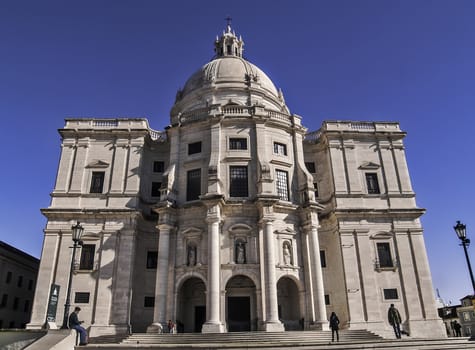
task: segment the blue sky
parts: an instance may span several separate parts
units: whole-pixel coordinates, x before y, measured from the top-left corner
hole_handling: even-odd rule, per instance
[[[49,206],[60,153],[60,139],[57,129],[62,128],[66,117],[147,117],[152,128],[162,130],[168,123],[169,114],[176,92],[193,72],[213,57],[213,39],[225,28],[225,16],[233,17],[232,27],[245,39],[245,57],[264,70],[283,92],[291,112],[302,116],[304,125],[311,131],[319,128],[323,120],[398,121],[408,134],[405,143],[410,171],[419,206],[428,210],[422,219],[434,284],[446,302],[458,303],[458,299],[472,292],[465,259],[453,229],[456,219],[467,223],[469,239],[475,235],[474,205],[475,191],[474,178],[475,44],[475,1],[450,0],[442,1],[403,0],[397,1],[301,1],[118,1],[43,1],[1,0],[0,5],[0,113],[2,128],[0,143],[0,182],[3,186],[0,204],[0,239],[35,256],[40,257],[45,221],[39,210]],[[469,253],[475,264],[474,247],[469,247]]]

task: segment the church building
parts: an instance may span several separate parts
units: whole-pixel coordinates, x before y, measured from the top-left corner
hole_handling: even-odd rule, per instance
[[[406,160],[403,140],[406,135],[397,122],[347,121],[323,121],[319,130],[307,131],[301,117],[289,111],[281,91],[263,71],[243,57],[243,40],[228,25],[222,36],[215,38],[215,57],[195,72],[178,92],[170,114],[170,124],[160,132],[151,128],[146,118],[101,119],[97,118],[70,118],[59,132],[61,136],[61,154],[50,206],[41,210],[47,219],[30,329],[45,327],[50,289],[53,284],[59,286],[56,323],[61,326],[72,257],[72,226],[79,222],[84,229],[81,245],[74,258],[71,289],[71,309],[78,305],[91,336],[132,332],[157,332],[158,328],[166,329],[168,320],[173,320],[179,332],[202,332],[327,330],[329,313],[336,312],[342,329],[367,329],[383,336],[392,330],[387,320],[387,310],[392,303],[400,310],[405,330],[413,336],[445,336],[445,330],[437,312],[420,218],[425,211],[417,206]]]

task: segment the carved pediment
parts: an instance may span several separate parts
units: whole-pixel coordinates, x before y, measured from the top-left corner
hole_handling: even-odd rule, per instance
[[[241,223],[237,223],[239,224],[232,225],[229,229],[229,232],[234,235],[239,235],[239,234],[243,235],[248,235],[252,231],[252,227],[249,226],[249,225]]]
[[[89,163],[86,167],[87,168],[105,168],[109,167],[109,163],[106,162],[101,160],[93,160],[93,161]]]
[[[282,230],[275,230],[274,233],[278,235],[288,236],[292,236],[295,235],[295,231],[290,228],[286,227],[288,228],[286,228]]]
[[[250,236],[252,233],[252,227],[248,225],[241,223],[239,224],[235,224],[233,225],[228,229],[230,237],[231,236]]]
[[[371,239],[389,239],[393,238],[394,234],[390,232],[379,232],[374,234],[369,237]]]
[[[182,231],[182,233],[184,237],[189,238],[200,237],[202,234],[203,230],[199,228],[195,227],[190,227]]]
[[[380,168],[380,165],[373,162],[364,162],[360,165],[359,169],[366,170],[375,170]]]

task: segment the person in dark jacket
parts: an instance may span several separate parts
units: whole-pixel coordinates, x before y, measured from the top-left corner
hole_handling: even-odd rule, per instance
[[[336,338],[338,342],[339,340],[339,334],[338,332],[339,328],[339,324],[340,322],[335,312],[332,312],[330,317],[329,324],[330,327],[332,331],[332,343],[334,340],[334,336],[336,332]]]
[[[394,330],[396,338],[399,339],[401,338],[401,332],[400,327],[401,321],[401,317],[398,310],[394,307],[394,304],[391,304],[389,309],[388,310],[388,321],[392,326]]]
[[[79,321],[78,317],[78,313],[82,310],[78,307],[75,307],[74,311],[69,317],[69,328],[75,330],[79,333],[80,337],[80,341],[79,345],[87,345],[87,330],[80,325],[84,322],[83,321]]]
[[[463,336],[461,334],[461,328],[462,328],[461,324],[460,324],[455,320],[454,319],[453,326],[453,327],[455,331],[455,336],[457,337],[459,337]]]

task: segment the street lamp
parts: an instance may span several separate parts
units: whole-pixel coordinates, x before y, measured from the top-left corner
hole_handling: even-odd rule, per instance
[[[473,274],[468,254],[467,249],[470,243],[470,238],[469,240],[466,236],[466,225],[461,223],[460,221],[457,221],[457,223],[454,227],[454,229],[458,237],[462,243],[460,244],[463,246],[466,259],[471,279],[472,285],[472,290],[475,295],[475,283]]]
[[[82,244],[81,237],[83,233],[84,229],[77,220],[77,224],[71,227],[72,231],[73,249],[72,257],[71,261],[69,278],[68,282],[66,298],[64,313],[63,322],[61,329],[68,329],[68,320],[70,305],[70,301],[71,287],[74,265],[76,249]]]

